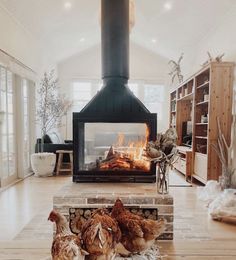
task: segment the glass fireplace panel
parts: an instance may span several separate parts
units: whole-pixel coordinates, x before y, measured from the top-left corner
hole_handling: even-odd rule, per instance
[[[79,170],[88,171],[135,171],[150,172],[150,163],[145,156],[145,148],[149,137],[149,133],[147,125],[143,123],[85,123],[85,137],[84,158],[84,162],[80,165]]]

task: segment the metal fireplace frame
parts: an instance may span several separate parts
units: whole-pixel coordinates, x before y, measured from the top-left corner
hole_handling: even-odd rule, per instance
[[[156,167],[154,163],[151,163],[151,167],[149,172],[139,171],[113,171],[115,170],[107,171],[89,171],[79,170],[79,165],[84,164],[85,138],[85,131],[84,129],[85,123],[145,123],[149,129],[149,141],[156,139],[157,123],[157,118],[155,113],[151,113],[142,115],[137,114],[135,119],[134,114],[130,119],[130,115],[115,115],[113,114],[104,116],[83,116],[83,113],[73,113],[73,127],[74,157],[73,180],[75,182],[131,182],[148,183],[155,182],[156,178]]]

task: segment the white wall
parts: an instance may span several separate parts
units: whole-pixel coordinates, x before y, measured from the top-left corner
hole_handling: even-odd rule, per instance
[[[220,54],[225,53],[223,60],[228,61],[232,61],[236,62],[236,34],[235,30],[236,18],[236,5],[233,5],[229,13],[225,14],[224,22],[221,25],[214,28],[213,27],[211,31],[207,32],[204,38],[200,39],[198,43],[192,48],[192,52],[195,53],[195,57],[193,61],[191,56],[192,65],[187,69],[186,67],[185,73],[190,74],[201,68],[201,64],[205,62],[208,58],[207,53],[208,50],[214,58],[215,57]],[[184,57],[187,59],[189,57]]]
[[[158,131],[163,131],[168,128],[169,120],[169,88],[167,83],[168,77],[168,60],[164,58],[133,43],[130,43],[130,80],[135,81],[145,80],[145,82],[152,83],[161,84],[166,86],[165,97],[165,107],[163,110],[163,117],[165,119],[158,123]],[[100,45],[83,52],[75,56],[69,58],[59,63],[57,68],[59,80],[60,87],[62,92],[67,93],[70,86],[70,82],[74,79],[101,79],[101,49]],[[62,128],[61,131],[65,138],[65,128]]]
[[[41,59],[40,48],[37,42],[30,33],[25,30],[11,15],[11,14],[0,5],[0,30],[1,34],[0,39],[0,48],[32,69],[37,72],[40,70],[40,61]]]

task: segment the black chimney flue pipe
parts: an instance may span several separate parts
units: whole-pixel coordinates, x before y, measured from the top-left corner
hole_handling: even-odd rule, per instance
[[[129,76],[129,0],[101,0],[101,34],[102,56],[102,78],[106,80],[106,79],[123,78],[128,80]]]

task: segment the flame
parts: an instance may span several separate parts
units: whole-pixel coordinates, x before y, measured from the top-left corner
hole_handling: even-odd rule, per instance
[[[150,162],[146,159],[145,154],[145,150],[147,143],[149,139],[149,130],[146,124],[145,138],[138,138],[138,140],[134,141],[128,141],[125,139],[125,135],[123,133],[119,133],[118,138],[116,142],[113,146],[114,150],[118,156],[113,161],[113,165],[117,166],[118,165],[123,169],[134,169],[138,170],[149,171],[150,169]],[[105,163],[102,167],[104,169],[108,169],[109,167],[109,163]],[[129,163],[126,163],[128,159]]]

